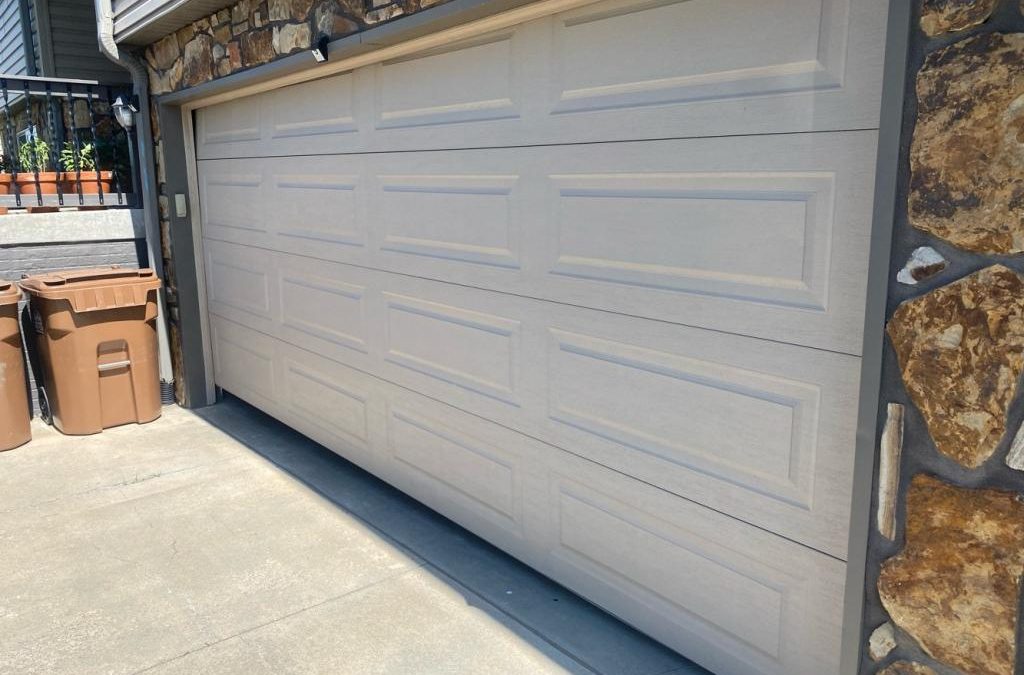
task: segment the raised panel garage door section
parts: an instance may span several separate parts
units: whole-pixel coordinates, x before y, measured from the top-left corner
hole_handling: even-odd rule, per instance
[[[203,254],[217,384],[297,428],[716,672],[820,675],[838,672],[886,3],[881,0],[618,0],[597,3],[434,50],[198,110],[195,127]]]

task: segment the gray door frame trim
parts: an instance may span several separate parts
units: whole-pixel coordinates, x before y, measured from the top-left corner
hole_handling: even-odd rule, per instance
[[[847,581],[845,589],[841,675],[857,674],[861,655],[868,536],[871,524],[872,489],[880,416],[879,412],[882,358],[893,224],[897,206],[897,184],[911,18],[910,0],[891,0],[889,10],[870,249],[851,514]],[[205,293],[200,278],[192,214],[200,205],[188,202],[186,217],[176,215],[173,195],[180,194],[191,202],[183,115],[193,115],[188,103],[316,67],[308,50],[246,71],[156,98],[163,150],[166,192],[169,202],[170,240],[174,258],[185,407],[202,407],[216,402],[208,386],[211,377],[205,343]],[[328,50],[331,59],[347,58],[528,4],[532,0],[453,0],[448,3],[372,29],[330,42]]]
[[[873,219],[871,233],[855,454],[842,640],[841,671],[842,675],[853,675],[859,672],[864,634],[863,619],[866,595],[867,550],[870,530],[877,442],[880,435],[882,367],[894,223],[898,207],[898,184],[904,106],[906,94],[912,8],[910,0],[892,0],[889,4],[874,197]]]

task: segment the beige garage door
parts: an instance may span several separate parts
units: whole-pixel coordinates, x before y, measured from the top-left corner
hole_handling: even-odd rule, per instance
[[[616,0],[597,3],[439,49],[199,110],[196,131],[205,271],[217,383],[325,444],[683,653],[722,673],[828,674],[838,666],[885,9],[883,0]]]

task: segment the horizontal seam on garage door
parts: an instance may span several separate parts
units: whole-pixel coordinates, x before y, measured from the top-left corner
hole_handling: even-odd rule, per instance
[[[445,148],[423,148],[384,150],[363,150],[347,152],[334,152],[262,155],[245,155],[218,157],[198,157],[199,151],[197,146],[197,162],[249,159],[282,159],[291,158],[398,154],[436,152],[447,152],[536,148],[565,147],[627,143],[650,143],[670,141],[691,141],[736,138],[754,138],[784,136],[804,136],[812,134],[825,134],[877,132],[877,127],[862,128],[746,134],[731,134],[650,138],[621,139],[569,142],[559,142],[511,145],[453,147]]]
[[[286,255],[385,274],[392,274],[397,276],[498,294],[503,296],[519,298],[566,307],[570,307],[675,326],[757,340],[769,343],[861,359],[861,354],[813,346],[704,326],[671,321],[663,319],[565,302],[531,295],[527,295],[429,277],[410,274],[386,269],[303,254],[281,251],[276,249],[208,236],[204,236],[203,240],[274,253],[285,253]],[[761,304],[751,300],[740,299],[737,301]],[[705,295],[691,292],[690,295]]]
[[[276,342],[287,345],[318,358],[327,360],[370,377],[440,404],[535,441],[553,449],[564,452],[595,465],[668,494],[764,532],[845,564],[845,559],[741,518],[637,477],[596,461],[566,448],[456,405],[350,364],[339,361],[331,357],[233,320],[219,313],[211,312],[211,314],[228,323],[256,333]]]

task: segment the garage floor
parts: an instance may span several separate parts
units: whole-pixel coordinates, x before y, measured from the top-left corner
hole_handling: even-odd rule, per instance
[[[0,673],[473,673],[598,673],[620,675],[693,674],[705,672],[326,450],[233,398],[195,414],[172,406],[152,425],[114,429],[96,437],[72,438],[39,426],[33,443],[0,456]]]

